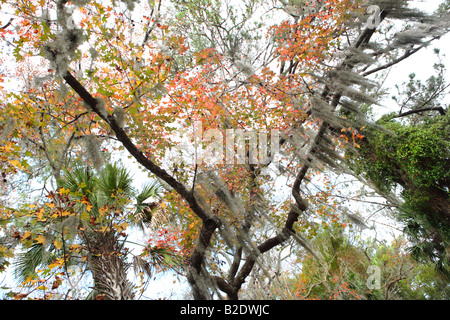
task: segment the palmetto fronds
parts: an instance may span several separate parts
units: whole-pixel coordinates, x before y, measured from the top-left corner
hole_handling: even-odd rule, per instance
[[[95,186],[97,182],[97,179],[88,168],[77,167],[71,172],[66,170],[58,182],[59,187],[63,187],[70,190],[73,193],[80,193],[80,195],[89,195],[93,191]]]
[[[102,194],[106,199],[107,203],[115,203],[119,194],[126,197],[130,197],[134,194],[134,190],[132,186],[132,178],[129,172],[126,168],[120,167],[114,164],[107,164],[103,170],[100,173],[97,185],[97,187]]]
[[[85,249],[87,269],[91,271],[94,281],[94,292],[93,296],[100,295],[105,299],[133,299],[133,287],[127,278],[127,272],[131,264],[127,260],[128,250],[123,248],[125,241],[119,240],[125,233],[112,227],[113,223],[120,224],[126,222],[140,226],[150,222],[152,218],[152,213],[156,206],[155,202],[145,202],[157,197],[160,187],[158,183],[150,183],[144,186],[139,194],[133,187],[131,174],[127,169],[113,164],[106,164],[100,173],[96,175],[88,168],[76,168],[71,172],[67,170],[58,181],[58,189],[63,188],[71,191],[61,205],[67,205],[74,214],[49,222],[51,226],[48,231],[40,230],[45,236],[47,245],[39,243],[34,245],[19,256],[15,264],[17,278],[21,281],[34,274],[37,267],[52,263],[58,253],[52,243],[55,236],[67,235],[65,246],[66,250],[75,241],[84,245]],[[135,271],[144,273],[150,276],[155,262],[152,256],[150,263],[141,258],[134,257],[133,262]],[[82,214],[89,214],[88,218],[80,218]],[[134,208],[131,206],[135,197]],[[81,234],[78,227],[84,230]],[[83,261],[75,259],[79,264]]]
[[[146,260],[139,256],[133,256],[133,267],[135,274],[143,273],[147,275],[149,277],[151,277],[153,273],[152,270],[152,265]]]
[[[158,197],[161,189],[161,185],[157,182],[154,182],[147,184],[143,187],[141,192],[137,195],[136,200],[135,209],[136,225],[142,229],[143,229],[144,225],[149,225],[154,217],[154,214],[157,209],[157,204],[154,202],[145,202],[150,199],[154,199]]]
[[[14,270],[15,277],[18,282],[22,282],[26,280],[26,278],[35,273],[35,269],[39,266],[45,264],[50,264],[54,257],[54,254],[50,254],[42,244],[35,244],[27,251],[18,255],[14,264],[15,269]]]

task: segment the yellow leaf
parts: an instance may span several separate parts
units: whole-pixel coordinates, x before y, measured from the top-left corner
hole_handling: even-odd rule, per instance
[[[99,210],[99,216],[100,218],[104,217],[108,210],[108,207],[106,206],[102,206]]]
[[[122,230],[125,230],[129,225],[127,222],[123,222],[120,226],[121,231]]]
[[[54,208],[55,206],[55,204],[53,203],[46,203],[47,206],[51,208]]]
[[[113,225],[114,229],[115,229],[119,232],[121,232],[126,229],[129,225],[127,222],[123,222],[122,224],[113,223]]]
[[[66,195],[70,193],[70,189],[66,189],[63,187],[61,187],[59,191],[60,194],[66,194]]]
[[[45,237],[42,235],[38,235],[35,239],[36,242],[38,243],[45,244]]]
[[[81,247],[81,246],[77,244],[74,244],[70,246],[69,250],[72,251],[73,251]]]
[[[58,248],[58,250],[62,248],[63,243],[57,240],[54,240],[53,243],[56,248],[57,250]]]
[[[10,164],[20,169],[22,168],[22,167],[21,163],[17,160],[13,160],[9,161]]]
[[[71,214],[71,213],[67,211],[63,211],[62,214],[62,216],[67,216]]]
[[[30,277],[26,277],[25,282],[24,280],[23,284],[27,284],[29,283],[33,284],[38,281],[33,279],[33,278],[29,276]]]
[[[22,236],[22,240],[25,239],[27,239],[30,235],[31,237],[31,231],[26,231]]]
[[[108,226],[104,226],[98,229],[102,232],[109,231],[109,227]]]
[[[82,212],[80,218],[83,220],[89,220],[90,216],[88,212],[84,211],[83,214]]]
[[[40,208],[36,213],[38,219],[36,220],[41,221],[43,220],[43,217],[44,213],[45,213],[43,208]]]

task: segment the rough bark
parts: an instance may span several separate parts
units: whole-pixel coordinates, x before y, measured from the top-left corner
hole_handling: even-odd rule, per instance
[[[125,256],[121,253],[122,249],[118,244],[117,238],[113,232],[90,232],[88,236],[85,235],[85,242],[89,251],[87,260],[89,269],[92,273],[94,284],[93,290],[94,294],[93,299],[112,300],[132,300],[134,297],[133,286],[127,278],[128,263],[124,260]]]

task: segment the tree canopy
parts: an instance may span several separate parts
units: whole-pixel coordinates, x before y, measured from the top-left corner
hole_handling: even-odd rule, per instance
[[[396,94],[384,91],[383,82],[392,68],[431,46],[450,30],[449,1],[442,1],[433,13],[421,11],[405,0],[243,0],[194,0],[186,1],[154,0],[40,0],[8,2],[0,0],[2,64],[0,71],[0,158],[2,178],[0,196],[0,273],[14,268],[16,286],[5,287],[6,299],[139,299],[158,285],[154,275],[171,272],[190,285],[188,296],[197,299],[279,298],[286,299],[448,299],[449,214],[448,207],[449,175],[449,122],[445,97],[449,90],[440,51],[436,49],[435,75],[423,81],[411,73],[408,83],[398,83]],[[377,231],[382,225],[398,233],[390,240],[364,239],[364,232]],[[389,113],[383,112],[386,98],[396,102],[398,108]],[[130,280],[131,266],[136,276]]]

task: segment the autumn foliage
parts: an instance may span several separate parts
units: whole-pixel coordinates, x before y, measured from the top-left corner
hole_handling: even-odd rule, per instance
[[[333,256],[318,239],[329,230],[340,230],[340,236],[358,225],[357,215],[348,214],[343,198],[353,199],[342,190],[332,171],[347,174],[345,150],[357,150],[366,144],[365,130],[372,125],[360,109],[376,103],[372,83],[363,76],[376,57],[396,60],[388,44],[382,50],[371,43],[377,28],[366,24],[368,1],[349,0],[281,1],[276,6],[267,1],[246,0],[235,4],[228,1],[133,1],[34,0],[14,2],[0,1],[2,13],[11,17],[0,29],[1,53],[0,88],[0,179],[0,230],[7,240],[0,242],[0,271],[6,270],[15,254],[19,256],[19,290],[11,289],[8,298],[71,299],[137,299],[157,274],[169,271],[187,279],[195,299],[229,298],[234,300],[245,294],[256,269],[271,268],[263,259],[274,251],[283,252],[289,245],[300,253],[295,263],[304,266],[298,278],[284,278],[294,298],[367,299],[368,295],[355,287],[345,272],[364,258],[363,251],[346,244]],[[277,132],[281,153],[260,155],[257,163],[240,163],[233,153],[238,150],[233,139],[231,160],[223,152],[229,145],[228,137],[238,130],[247,134],[257,132],[258,149],[263,145],[262,134]],[[405,2],[375,1],[382,7],[376,19],[408,19]],[[133,186],[133,177],[161,186],[155,193]],[[214,142],[223,148],[217,154],[198,160]],[[317,281],[318,273],[329,263],[328,277]],[[129,240],[140,231],[144,233],[139,243]],[[133,268],[137,283],[131,283],[127,275]],[[251,146],[244,143],[246,159],[250,157]],[[403,261],[412,264],[406,255],[398,253]],[[353,273],[362,278],[362,267]],[[397,51],[405,49],[398,43]]]

